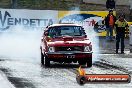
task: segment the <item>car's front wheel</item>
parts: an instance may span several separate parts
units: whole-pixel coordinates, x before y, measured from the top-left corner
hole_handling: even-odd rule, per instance
[[[44,65],[44,56],[41,50],[41,64]]]
[[[49,67],[50,65],[50,60],[45,54],[45,67]]]

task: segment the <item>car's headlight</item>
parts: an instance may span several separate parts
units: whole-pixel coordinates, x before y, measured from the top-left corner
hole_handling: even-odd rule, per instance
[[[92,47],[88,46],[85,46],[84,48],[84,52],[91,52],[92,51]]]
[[[49,47],[48,51],[49,49],[49,52],[55,52],[55,48],[53,47]]]

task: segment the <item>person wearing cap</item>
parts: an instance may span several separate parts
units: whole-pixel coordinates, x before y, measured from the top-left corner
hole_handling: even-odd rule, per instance
[[[116,32],[116,53],[118,53],[119,45],[121,39],[121,54],[125,53],[124,52],[125,45],[124,45],[125,31],[125,30],[128,26],[128,24],[126,20],[125,21],[125,16],[126,15],[122,14],[118,17],[120,18],[115,22]]]
[[[116,20],[116,18],[113,14],[113,10],[110,10],[109,13],[105,18],[106,32],[107,32],[106,35],[106,39],[108,40],[112,40],[113,34],[113,30]]]

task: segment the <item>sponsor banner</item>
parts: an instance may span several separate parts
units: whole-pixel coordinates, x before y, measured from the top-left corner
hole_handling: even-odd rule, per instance
[[[106,32],[105,30],[106,28],[103,22],[104,19],[108,14],[110,12],[106,11],[59,11],[58,16],[60,24],[61,23],[76,23],[84,26],[85,27],[90,28],[88,29],[93,29],[94,31],[98,33],[99,36],[106,36]],[[116,15],[116,13],[114,10],[114,15]]]
[[[18,25],[21,26],[29,28],[43,28],[54,23],[58,23],[58,11],[52,10],[34,10],[18,9],[0,9],[0,30],[6,30],[10,28]]]
[[[94,31],[98,33],[99,36],[106,36],[106,32],[105,30],[106,28],[104,24],[103,25],[103,21],[105,17],[106,15],[107,17],[108,11],[66,11],[48,10],[36,10],[18,9],[0,9],[0,31],[5,30],[12,29],[17,26],[21,26],[25,28],[23,29],[43,29],[47,26],[56,23],[76,23],[82,25],[88,29],[94,30]],[[113,13],[116,14],[116,12]]]
[[[132,22],[128,22],[129,27],[131,24],[132,26]]]

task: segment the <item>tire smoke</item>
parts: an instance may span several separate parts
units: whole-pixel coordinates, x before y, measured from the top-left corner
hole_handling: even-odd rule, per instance
[[[1,57],[16,58],[35,58],[35,59],[39,58],[39,52],[40,52],[39,50],[40,42],[42,34],[43,31],[41,30],[25,29],[24,27],[18,26],[16,26],[10,30],[5,31],[1,31],[0,34],[0,55]]]

